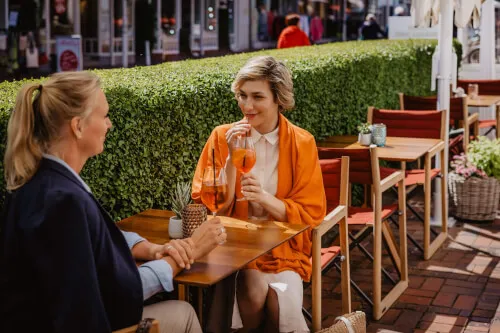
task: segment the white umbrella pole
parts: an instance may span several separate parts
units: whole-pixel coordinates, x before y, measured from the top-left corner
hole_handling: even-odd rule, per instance
[[[481,77],[485,79],[495,79],[495,43],[496,45],[495,36],[495,5],[493,0],[487,0],[482,4],[480,29],[481,33],[480,46],[480,57]]]
[[[438,88],[438,109],[445,109],[446,114],[445,121],[445,160],[441,161],[436,156],[436,163],[441,168],[447,168],[449,159],[448,154],[448,149],[450,113],[449,109],[450,105],[450,85],[452,57],[452,45],[453,23],[453,0],[440,0],[440,6],[441,12],[440,16],[439,47],[440,57],[439,61]],[[436,189],[434,196],[434,216],[435,222],[441,221],[441,179],[437,178]]]

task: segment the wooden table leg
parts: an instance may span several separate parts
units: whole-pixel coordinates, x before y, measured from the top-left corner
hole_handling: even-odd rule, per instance
[[[182,301],[187,301],[188,287],[188,286],[180,284],[178,286],[178,299]]]
[[[383,235],[386,240],[390,254],[393,258],[397,269],[401,274],[401,261],[398,249],[394,235],[391,230],[387,220],[382,223],[382,229]]]
[[[448,208],[447,197],[447,166],[442,165],[441,168],[442,177],[441,182],[441,231],[435,239],[431,243],[431,227],[430,223],[431,215],[431,180],[430,176],[431,172],[431,157],[427,154],[425,157],[425,163],[424,202],[424,259],[428,261],[441,246],[447,238]],[[445,164],[444,155],[444,149],[440,152],[441,163]]]
[[[198,317],[200,324],[201,327],[203,327],[203,288],[199,287],[198,288]]]

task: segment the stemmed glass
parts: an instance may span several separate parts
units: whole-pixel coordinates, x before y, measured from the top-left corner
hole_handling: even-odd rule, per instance
[[[203,172],[203,176],[201,192],[201,199],[203,203],[212,213],[215,218],[218,211],[224,204],[227,198],[227,181],[225,173],[224,168],[218,167],[206,167]]]
[[[233,164],[236,168],[239,171],[243,174],[250,172],[256,162],[256,154],[252,138],[245,135],[246,136],[239,136],[234,140],[232,144],[233,148],[231,159]],[[239,201],[248,200],[244,197],[237,199]]]

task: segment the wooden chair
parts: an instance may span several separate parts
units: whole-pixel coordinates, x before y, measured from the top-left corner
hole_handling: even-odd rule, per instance
[[[450,125],[456,128],[463,128],[464,132],[464,137],[463,142],[465,151],[467,151],[468,144],[470,139],[470,128],[473,128],[474,135],[478,136],[480,125],[478,117],[480,116],[476,113],[469,116],[467,102],[467,97],[450,97]],[[400,100],[400,110],[436,110],[437,106],[437,96],[423,97],[411,96],[401,93],[399,94]]]
[[[321,306],[322,274],[327,271],[336,263],[340,261],[341,265],[342,313],[351,313],[350,273],[349,258],[349,247],[347,225],[347,200],[349,181],[349,157],[343,157],[339,159],[320,160],[323,177],[324,185],[328,203],[328,213],[323,222],[312,230],[312,316],[304,309],[304,313],[308,319],[312,320],[312,331],[315,332],[321,329]],[[331,246],[327,248],[321,248],[321,238],[338,223],[340,231],[340,246]]]
[[[126,328],[114,331],[112,332],[115,333],[135,333],[138,327],[138,325],[134,325]],[[159,324],[158,320],[154,320],[150,328],[149,333],[159,333]]]
[[[500,95],[500,80],[458,80],[457,86],[463,88],[465,92],[467,92],[469,84],[478,84],[479,95]],[[492,130],[496,130],[496,138],[500,138],[500,129],[499,131],[500,123],[500,105],[496,105],[496,119],[488,119],[479,121],[479,128],[489,128],[485,134],[485,135],[489,134]]]
[[[408,286],[406,234],[406,213],[405,206],[404,173],[397,170],[381,180],[377,148],[350,149],[334,148],[318,148],[319,160],[339,158],[346,155],[350,158],[349,177],[350,182],[364,185],[371,188],[371,198],[367,197],[369,192],[365,190],[365,205],[358,207],[348,206],[348,225],[350,229],[361,228],[356,234],[350,233],[351,243],[348,250],[358,247],[373,263],[373,295],[372,299],[365,294],[354,284],[352,286],[369,304],[373,305],[373,316],[376,321],[383,315]],[[383,240],[383,236],[394,263],[400,272],[401,280],[396,283],[388,273],[382,268],[382,250]],[[396,245],[394,236],[387,221],[389,217],[399,211],[400,237],[400,243],[399,250]],[[399,184],[398,191],[398,204],[382,206],[382,194],[397,184]],[[382,284],[382,273],[396,285],[391,290],[383,299],[381,290]],[[370,235],[373,235],[373,257],[360,243]],[[329,205],[335,204],[335,200],[330,199]]]
[[[425,155],[424,169],[414,169],[405,171],[405,178],[406,194],[409,195],[417,186],[424,186],[424,215],[423,219],[409,203],[405,204],[424,224],[424,245],[423,249],[410,235],[409,238],[424,254],[425,260],[430,259],[435,252],[442,244],[447,236],[447,203],[446,199],[447,189],[446,184],[447,168],[439,169],[435,168],[431,170],[431,160],[439,151],[441,154],[441,161],[444,161],[444,152],[445,132],[444,128],[445,114],[442,110],[428,111],[411,111],[389,110],[382,110],[371,107],[368,110],[368,123],[384,123],[387,127],[387,135],[394,137],[430,138],[443,140],[442,144],[437,146],[430,152]],[[442,174],[443,178],[441,192],[442,208],[442,231],[438,234],[430,227],[431,199],[431,181]],[[431,243],[431,231],[436,235],[435,240]],[[393,169],[383,169],[383,172],[389,172]]]

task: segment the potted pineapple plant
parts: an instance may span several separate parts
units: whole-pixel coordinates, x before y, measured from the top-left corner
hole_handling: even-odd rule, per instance
[[[449,174],[450,203],[456,217],[467,220],[480,221],[494,220],[495,219],[500,199],[500,139],[490,140],[485,137],[479,137],[478,141],[473,141],[469,144],[468,153],[454,156],[451,165],[452,170]]]
[[[371,143],[371,125],[368,123],[363,123],[357,126],[357,128],[359,133],[358,137],[358,141],[361,145],[365,146],[369,146]]]
[[[191,182],[181,182],[176,184],[176,187],[172,196],[172,211],[176,214],[170,218],[169,227],[168,229],[170,238],[183,238],[182,221],[182,215],[185,208],[190,204],[191,200]]]

